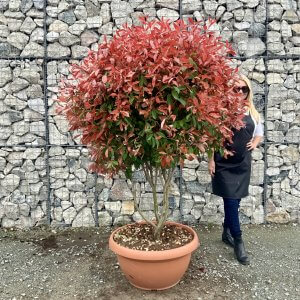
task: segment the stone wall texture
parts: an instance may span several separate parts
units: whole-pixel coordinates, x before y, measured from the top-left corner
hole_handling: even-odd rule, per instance
[[[95,50],[105,36],[109,39],[124,23],[139,24],[139,16],[146,15],[151,19],[157,18],[206,20],[211,17],[217,20],[213,28],[221,37],[234,45],[238,56],[232,62],[252,80],[255,96],[255,103],[264,118],[266,132],[265,143],[253,152],[253,162],[250,195],[241,202],[240,214],[242,223],[260,224],[266,221],[280,223],[300,221],[300,53],[300,0],[215,0],[211,1],[187,0],[121,0],[0,0],[0,227],[29,227],[45,224],[74,227],[121,224],[141,219],[134,209],[131,187],[132,183],[121,174],[112,179],[107,179],[88,172],[89,159],[87,150],[69,130],[66,121],[55,113],[54,105],[61,76],[68,77],[70,65],[79,61],[91,49]],[[207,170],[207,163],[205,159],[198,161],[187,161],[183,169],[178,169],[172,183],[172,194],[170,200],[170,219],[190,223],[222,223],[224,213],[222,199],[211,194],[210,177]],[[133,175],[137,185],[137,195],[141,209],[151,218],[151,189],[140,170]]]

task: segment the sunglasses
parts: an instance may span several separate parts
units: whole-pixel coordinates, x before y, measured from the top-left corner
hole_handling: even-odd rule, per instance
[[[242,92],[244,94],[248,94],[249,92],[249,87],[247,86],[244,86],[240,87],[236,87],[232,90],[236,93]]]

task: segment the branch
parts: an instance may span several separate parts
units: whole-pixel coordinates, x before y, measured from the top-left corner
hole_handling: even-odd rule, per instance
[[[156,231],[157,226],[151,221],[146,217],[145,216],[143,212],[141,211],[137,202],[136,195],[136,183],[133,183],[133,191],[132,189],[133,194],[134,204],[136,209],[144,220],[148,223],[152,225]]]

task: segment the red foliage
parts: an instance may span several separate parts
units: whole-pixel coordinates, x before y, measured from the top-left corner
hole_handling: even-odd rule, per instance
[[[191,159],[200,153],[207,151],[222,149],[225,140],[230,140],[232,136],[231,128],[239,128],[243,125],[242,121],[245,105],[233,91],[233,87],[237,78],[237,71],[230,66],[231,60],[227,57],[234,54],[230,45],[223,42],[205,25],[191,21],[188,25],[181,21],[171,24],[166,20],[148,22],[144,20],[142,26],[125,27],[117,32],[113,39],[100,44],[97,52],[93,51],[78,65],[72,65],[72,79],[63,82],[58,101],[62,105],[59,110],[69,121],[71,130],[80,130],[82,134],[82,143],[89,146],[94,163],[92,169],[100,173],[115,174],[121,169],[129,173],[133,164],[137,167],[146,161],[153,165],[166,168],[173,164],[182,163],[185,158]]]

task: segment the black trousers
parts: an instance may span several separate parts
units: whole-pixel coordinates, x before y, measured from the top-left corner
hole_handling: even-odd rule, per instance
[[[230,229],[231,236],[235,238],[240,237],[241,237],[242,232],[241,231],[239,219],[239,208],[241,199],[223,198],[224,206],[224,214],[225,212],[224,221],[224,225],[225,229],[226,227]]]

